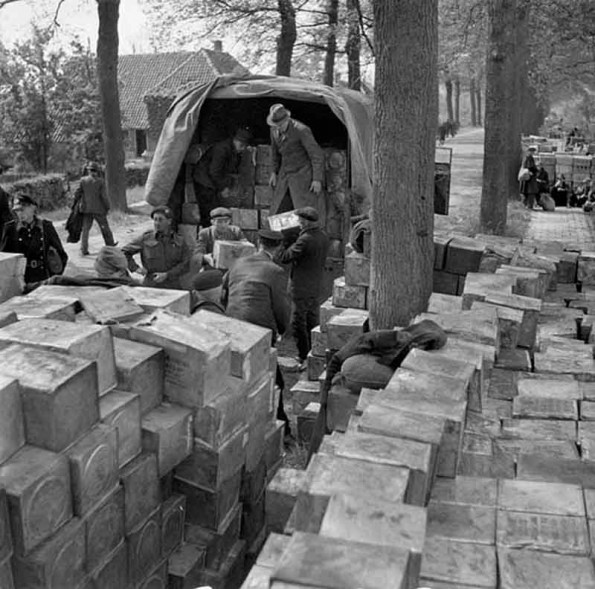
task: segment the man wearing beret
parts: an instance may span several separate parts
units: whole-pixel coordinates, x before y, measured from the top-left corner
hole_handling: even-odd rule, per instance
[[[198,273],[193,280],[191,296],[191,313],[193,314],[200,310],[205,310],[219,314],[225,314],[225,310],[221,303],[223,276],[222,272],[216,269],[209,269]]]
[[[89,255],[88,241],[90,230],[94,220],[99,226],[105,245],[110,246],[116,245],[112,232],[107,219],[107,215],[110,205],[106,192],[104,180],[100,176],[100,171],[99,166],[95,163],[90,163],[87,167],[88,174],[82,178],[74,196],[75,202],[83,216],[81,238],[81,255]]]
[[[131,272],[138,272],[144,275],[144,286],[174,289],[181,289],[180,277],[188,271],[191,257],[191,252],[187,243],[182,237],[175,232],[173,226],[173,214],[170,208],[165,206],[155,207],[151,214],[153,221],[154,229],[145,232],[123,247],[122,250],[128,261],[128,267]],[[140,254],[142,267],[133,259],[136,254]]]
[[[311,347],[311,330],[319,324],[321,290],[323,281],[325,263],[329,244],[328,235],[320,228],[318,211],[311,207],[304,207],[296,210],[300,225],[300,232],[296,242],[279,252],[277,258],[279,262],[291,264],[291,292],[293,304],[292,315],[292,325],[298,351],[298,360],[302,370],[305,366],[305,362]]]
[[[314,137],[310,128],[304,124],[291,118],[291,112],[282,104],[273,104],[270,109],[267,122],[271,129],[270,134],[272,161],[272,172],[269,183],[274,189],[273,201],[270,208],[271,215],[297,208],[308,206],[316,208],[324,221],[326,206],[321,194],[324,175],[324,154]],[[290,202],[285,199],[289,192]]]
[[[2,239],[0,246],[0,251],[25,254],[26,266],[24,278],[26,283],[33,283],[45,280],[64,271],[68,258],[60,239],[51,221],[37,217],[37,203],[30,197],[26,195],[16,196],[13,209],[16,219],[5,224]]]
[[[226,308],[226,315],[272,330],[271,345],[275,345],[278,335],[283,335],[289,326],[290,306],[287,291],[287,277],[285,272],[274,260],[283,239],[283,234],[262,228],[259,232],[259,244],[257,253],[242,258],[223,278],[222,301]],[[281,393],[276,417],[286,422],[286,433],[289,433],[289,420],[283,408],[282,392],[284,387],[284,381],[280,370],[277,365],[276,383]]]
[[[195,256],[200,256],[199,267],[203,262],[207,265],[213,265],[212,254],[214,250],[214,244],[216,240],[233,241],[239,241],[245,239],[243,232],[239,227],[231,224],[231,219],[232,215],[230,209],[223,207],[217,207],[210,212],[211,226],[199,230],[195,252]]]

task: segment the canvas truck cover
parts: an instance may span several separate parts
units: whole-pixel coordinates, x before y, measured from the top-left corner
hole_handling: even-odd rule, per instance
[[[180,168],[198,125],[201,111],[206,99],[274,98],[326,104],[346,128],[349,137],[351,176],[351,189],[361,200],[365,209],[369,207],[372,194],[372,157],[374,128],[372,99],[358,92],[340,88],[333,88],[313,82],[286,77],[266,76],[235,77],[223,76],[210,83],[198,86],[177,97],[168,112],[153,158],[145,190],[145,199],[151,205],[158,206],[166,203],[174,186]]]

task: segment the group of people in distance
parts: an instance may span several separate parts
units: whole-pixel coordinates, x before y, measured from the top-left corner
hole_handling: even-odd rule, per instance
[[[149,287],[182,289],[182,277],[192,277],[187,286],[192,292],[192,310],[206,309],[271,329],[273,346],[292,327],[297,346],[300,368],[304,367],[311,345],[310,332],[319,322],[320,298],[329,240],[321,225],[320,204],[324,165],[323,153],[307,126],[291,118],[291,113],[282,103],[271,106],[267,122],[270,127],[273,172],[269,182],[274,191],[273,202],[278,208],[288,195],[299,219],[299,232],[290,235],[266,229],[259,230],[257,252],[244,258],[225,274],[214,267],[212,258],[215,240],[243,240],[242,230],[231,224],[231,211],[223,206],[229,186],[225,179],[236,164],[238,155],[248,143],[249,135],[243,130],[236,132],[233,138],[212,146],[208,157],[196,167],[198,183],[204,190],[197,199],[204,215],[209,217],[212,225],[198,229],[195,240],[190,241],[178,232],[175,206],[158,206],[150,213],[154,226],[118,249],[108,222],[109,201],[97,164],[90,164],[75,193],[75,204],[82,215],[81,256],[89,255],[89,231],[94,221],[99,225],[105,245],[96,257],[93,275],[64,276],[68,257],[52,223],[38,216],[36,202],[28,196],[17,196],[10,211],[7,193],[0,194],[1,235],[0,251],[23,253],[27,259],[25,279],[29,291],[41,284],[90,284],[111,287],[123,284],[141,284]],[[281,398],[277,416],[289,426]],[[276,383],[282,391],[284,386],[282,373],[277,369]]]
[[[553,210],[554,206],[581,207],[587,212],[592,211],[595,201],[595,189],[589,176],[585,177],[580,183],[570,184],[562,173],[553,184],[548,173],[541,162],[537,163],[535,159],[538,147],[530,145],[523,159],[521,168],[528,170],[530,176],[520,182],[520,190],[525,206],[532,210],[537,205],[547,210]]]

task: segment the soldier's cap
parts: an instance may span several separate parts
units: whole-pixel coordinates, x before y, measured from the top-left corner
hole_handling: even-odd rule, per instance
[[[281,103],[276,103],[271,106],[266,121],[269,126],[278,126],[291,116],[291,112]]]
[[[90,171],[95,171],[99,172],[100,170],[100,168],[98,164],[94,162],[92,162],[87,165],[87,169]]]
[[[530,145],[528,148],[529,151],[537,151],[538,149],[537,145]]]
[[[159,213],[166,217],[168,219],[173,219],[173,211],[168,207],[164,205],[162,206],[158,206],[153,209],[151,213],[151,218],[154,218],[155,215]]]
[[[295,214],[299,217],[312,222],[315,222],[319,220],[319,215],[316,209],[312,207],[306,206],[307,207],[300,208],[295,210]]]
[[[216,288],[222,285],[223,279],[222,273],[216,269],[206,270],[199,272],[193,281],[193,289],[197,291],[204,291]]]
[[[37,206],[37,202],[30,196],[25,194],[22,194],[15,197],[13,208],[18,208],[28,206]]]
[[[222,218],[231,218],[232,216],[231,210],[225,207],[217,207],[210,212],[210,217],[211,219]]]
[[[269,229],[264,228],[258,231],[258,236],[263,239],[273,242],[280,242],[284,240],[284,235],[280,232]]]

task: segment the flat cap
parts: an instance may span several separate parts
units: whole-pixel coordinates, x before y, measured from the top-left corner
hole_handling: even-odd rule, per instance
[[[314,222],[319,220],[319,215],[316,209],[312,207],[306,206],[307,207],[300,208],[295,210],[295,214],[299,217]]]
[[[231,210],[225,207],[217,207],[210,212],[210,217],[211,219],[227,217],[231,218],[232,216]]]
[[[274,230],[264,228],[258,231],[258,236],[269,241],[280,242],[284,240],[284,237],[282,233]]]
[[[199,272],[193,281],[193,289],[197,291],[206,291],[221,286],[223,281],[223,276],[221,272],[215,268],[211,270],[206,270]]]

